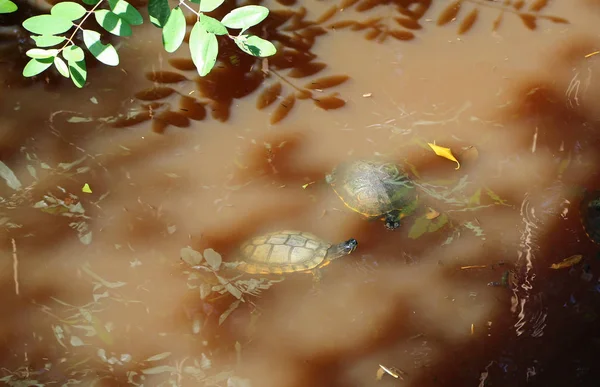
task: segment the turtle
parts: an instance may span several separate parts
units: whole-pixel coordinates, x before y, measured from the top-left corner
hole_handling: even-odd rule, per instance
[[[414,211],[416,206],[417,196],[415,185],[408,175],[404,173],[398,165],[390,162],[375,160],[356,160],[354,161],[344,162],[335,167],[330,174],[326,175],[326,181],[348,208],[362,215],[368,219],[383,219],[388,230],[394,230],[400,227],[400,220]]]
[[[600,244],[600,190],[592,191],[588,191],[586,190],[580,203],[579,209],[580,213],[580,218],[584,231],[590,240],[596,244]]]
[[[312,273],[316,280],[321,279],[320,269],[338,258],[351,254],[358,246],[357,240],[352,238],[335,245],[321,239],[312,233],[292,230],[284,230],[268,233],[250,238],[240,246],[237,269],[250,274],[280,274],[298,272]]]

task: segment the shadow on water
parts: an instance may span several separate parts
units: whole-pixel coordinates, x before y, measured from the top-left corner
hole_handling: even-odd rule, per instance
[[[2,133],[1,160],[16,171],[25,189],[17,193],[3,185],[0,218],[5,232],[0,241],[4,255],[2,287],[4,311],[2,364],[20,378],[61,381],[69,378],[108,385],[161,382],[174,375],[178,382],[224,385],[233,373],[253,378],[260,387],[397,385],[391,376],[375,381],[378,365],[403,369],[406,386],[591,386],[597,384],[595,365],[598,344],[598,248],[583,233],[578,207],[584,190],[599,189],[597,86],[590,74],[596,69],[586,55],[596,49],[599,42],[571,36],[545,58],[545,70],[521,74],[503,100],[504,105],[477,114],[491,116],[483,134],[469,131],[476,115],[460,122],[466,129],[423,124],[441,117],[420,117],[420,132],[390,149],[383,138],[379,156],[406,163],[421,188],[421,206],[396,232],[386,232],[381,221],[367,221],[347,209],[322,179],[342,159],[374,156],[363,146],[371,131],[334,132],[320,112],[362,125],[363,112],[353,113],[346,101],[353,92],[349,76],[334,70],[318,52],[317,39],[335,36],[357,45],[372,42],[385,56],[392,43],[411,49],[438,30],[453,36],[474,33],[494,11],[493,30],[501,32],[510,17],[531,31],[542,25],[567,25],[567,19],[545,13],[550,1],[518,2],[348,1],[324,5],[310,14],[295,1],[277,1],[283,8],[273,10],[259,33],[282,47],[267,63],[240,54],[229,42],[220,44],[219,66],[208,77],[198,78],[188,58],[168,57],[169,69],[143,68],[148,83],[121,78],[139,103],[137,113],[114,117],[123,107],[115,96],[104,110],[81,108],[89,117],[103,116],[105,126],[92,122],[71,126],[68,112],[56,115],[27,101],[27,86],[39,94],[41,78],[20,85],[20,98],[33,115],[7,114],[15,123]],[[360,249],[327,267],[322,283],[313,288],[311,275],[297,273],[278,283],[280,277],[229,279],[229,284],[269,284],[255,297],[246,292],[243,304],[210,272],[194,271],[176,256],[186,244],[207,257],[206,249],[214,249],[226,261],[234,259],[236,247],[255,233],[289,228],[311,230],[334,243],[355,236]],[[476,145],[481,156],[475,161],[463,161],[459,170],[432,154],[426,143],[435,139],[454,150]],[[549,265],[580,253],[582,262],[569,269],[553,270]],[[434,211],[439,227],[421,229],[415,225]],[[443,91],[415,87],[400,97],[409,100],[420,93]],[[351,107],[363,111],[379,108],[365,99]],[[47,82],[68,97],[66,83]],[[84,182],[92,186],[96,196],[81,194]],[[373,74],[372,82],[388,82],[381,74]],[[99,85],[82,92],[102,95]],[[301,114],[314,114],[314,122],[302,120]],[[271,113],[268,128],[262,111]],[[171,125],[189,131],[165,130]],[[430,102],[416,108],[427,112]],[[218,10],[218,18],[232,8]]]

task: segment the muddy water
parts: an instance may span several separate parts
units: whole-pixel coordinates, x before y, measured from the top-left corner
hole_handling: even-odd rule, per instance
[[[228,47],[218,70],[201,81],[189,67],[184,48],[172,56],[156,49],[161,37],[153,27],[140,28],[120,48],[122,64],[118,69],[95,66],[83,91],[53,76],[33,83],[18,81],[16,64],[2,62],[6,90],[2,93],[1,158],[22,184],[18,190],[2,185],[2,371],[3,380],[37,380],[41,383],[76,381],[106,385],[243,385],[248,378],[254,386],[539,386],[596,386],[598,249],[583,233],[578,209],[583,189],[598,189],[598,80],[600,42],[595,36],[600,17],[598,1],[465,2],[454,19],[446,1],[346,2],[332,15],[333,1],[307,1],[297,4],[264,3],[273,10],[262,35],[279,43],[280,55],[269,60],[267,76],[259,63]],[[335,243],[354,237],[360,242],[356,252],[325,267],[323,281],[315,288],[309,275],[253,276],[273,285],[256,296],[245,294],[244,301],[219,325],[219,320],[236,299],[228,292],[201,297],[198,285],[216,280],[180,261],[181,248],[212,249],[232,261],[237,246],[253,234],[282,229],[306,230]],[[322,179],[339,161],[366,157],[386,158],[405,163],[421,189],[421,207],[394,233],[349,211]],[[462,166],[433,154],[427,142],[453,149]],[[550,270],[550,265],[581,253],[583,261],[570,269]],[[376,381],[379,365],[404,371],[402,382],[387,374]],[[270,106],[257,109],[272,94],[281,84],[281,93]],[[429,233],[417,224],[417,219],[441,226]],[[222,276],[236,282],[238,273],[223,271]],[[428,211],[441,214],[433,220],[425,219]],[[81,192],[87,182],[92,193]]]

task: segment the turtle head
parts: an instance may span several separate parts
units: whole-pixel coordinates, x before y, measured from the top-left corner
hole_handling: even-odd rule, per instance
[[[399,213],[387,213],[385,217],[384,222],[385,228],[388,230],[392,231],[400,227],[401,222],[400,220],[403,216]]]
[[[345,254],[350,254],[355,251],[358,245],[358,243],[356,239],[352,238],[342,243],[342,247]]]
[[[332,260],[351,254],[357,248],[358,244],[357,240],[353,238],[346,241],[330,247],[327,255],[327,259]]]

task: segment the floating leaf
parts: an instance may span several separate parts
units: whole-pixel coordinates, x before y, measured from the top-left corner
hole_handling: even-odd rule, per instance
[[[44,71],[51,66],[54,62],[53,58],[47,58],[43,59],[32,59],[27,63],[22,72],[23,76],[27,77],[31,77],[36,75]]]
[[[240,301],[239,299],[230,304],[230,306],[219,316],[219,320],[218,324],[221,325],[232,312],[240,306],[241,300]]]
[[[82,188],[82,192],[91,194],[92,192],[92,191],[88,183],[85,183],[83,187]]]
[[[133,33],[130,26],[126,21],[122,19],[114,13],[105,9],[95,10],[94,14],[96,21],[108,32],[117,36],[129,36]]]
[[[228,34],[227,28],[219,21],[215,19],[204,14],[201,14],[199,20],[199,21],[208,33],[213,33],[216,35],[224,35]]]
[[[130,25],[135,25],[135,26],[143,24],[143,20],[142,16],[139,11],[126,1],[122,0],[108,0],[109,5],[113,13],[122,19]]]
[[[320,78],[313,81],[306,85],[305,88],[310,89],[324,89],[336,86],[341,84],[347,81],[349,77],[345,75],[335,75],[331,76]]]
[[[183,75],[175,72],[163,71],[157,71],[153,72],[146,73],[146,78],[151,81],[154,82],[162,83],[166,84],[182,82],[188,79]]]
[[[275,47],[272,43],[257,36],[253,35],[241,35],[235,37],[234,41],[239,48],[243,51],[253,56],[260,57],[268,57],[274,55],[277,51]]]
[[[117,66],[119,63],[119,57],[117,52],[115,48],[110,44],[106,44],[106,45],[101,42],[101,36],[98,32],[91,30],[83,29],[83,37],[84,43],[91,53],[101,62],[107,65],[112,66]]]
[[[184,14],[180,7],[175,7],[171,13],[165,25],[162,30],[162,40],[165,50],[170,53],[175,52],[181,45],[184,39],[186,32],[186,22]]]
[[[168,0],[149,0],[148,7],[148,12],[151,23],[160,28],[164,27],[164,26],[169,18],[171,11]]]
[[[325,110],[332,110],[340,108],[344,106],[345,106],[346,102],[340,98],[339,98],[335,96],[326,96],[322,97],[319,97],[314,100],[315,104],[321,108]]]
[[[200,76],[205,76],[211,71],[215,64],[218,52],[218,43],[215,35],[207,32],[199,22],[196,22],[190,34],[189,46],[192,58]]]
[[[458,34],[463,34],[470,30],[473,26],[477,19],[479,11],[478,8],[474,8],[462,21],[459,26],[458,30]]]
[[[450,148],[448,148],[442,147],[431,143],[427,143],[435,153],[435,154],[439,156],[455,162],[457,163],[457,167],[454,169],[458,170],[460,168],[460,164],[457,159],[456,159],[452,153]]]
[[[222,262],[222,258],[221,255],[214,250],[209,248],[209,249],[204,250],[204,258],[207,262],[214,270],[218,270]]]
[[[44,35],[37,36],[32,34],[31,38],[36,42],[36,46],[41,47],[51,47],[59,44],[65,41],[66,37],[62,36]]]
[[[69,20],[74,21],[79,19],[85,15],[87,11],[84,7],[79,4],[72,2],[64,2],[54,5],[51,9],[51,15],[64,18]]]
[[[448,6],[443,11],[438,18],[437,23],[438,26],[442,26],[450,22],[455,19],[460,9],[462,4],[462,0],[459,0],[452,3]]]
[[[294,93],[290,93],[284,100],[280,102],[280,103],[274,111],[271,116],[270,123],[274,124],[280,121],[287,116],[295,104],[296,98]]]
[[[229,28],[236,29],[241,29],[244,31],[249,28],[262,22],[269,14],[269,10],[263,6],[249,5],[237,8],[225,15],[221,21],[222,24]]]
[[[45,14],[47,15],[39,15],[27,19],[22,23],[23,27],[34,34],[43,35],[54,35],[63,33],[69,30],[74,24],[68,19],[58,16]]]
[[[271,105],[280,95],[282,90],[282,86],[280,82],[275,82],[277,83],[271,85],[263,90],[257,99],[256,108],[260,110]]]
[[[558,263],[555,263],[550,266],[551,269],[559,269],[568,268],[577,264],[582,260],[583,256],[581,255],[574,255],[569,257]]]
[[[531,30],[535,30],[537,27],[536,21],[536,17],[534,15],[528,14],[519,14],[520,17],[522,21],[527,28]]]

